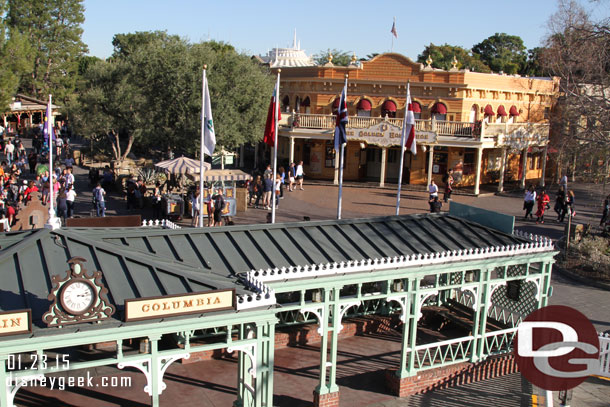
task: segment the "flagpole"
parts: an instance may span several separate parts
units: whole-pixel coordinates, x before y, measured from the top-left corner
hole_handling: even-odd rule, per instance
[[[272,212],[271,223],[275,223],[276,209],[276,199],[279,199],[276,195],[276,188],[277,166],[277,156],[279,133],[278,135],[279,119],[279,93],[280,77],[281,69],[278,69],[277,73],[276,88],[275,102],[274,111],[275,119],[274,142],[274,156],[273,169],[272,208]]]
[[[203,226],[203,218],[204,196],[204,150],[205,142],[204,144],[205,130],[205,99],[206,77],[206,73],[207,65],[203,65],[202,88],[202,99],[201,122],[201,129],[200,152],[200,176],[199,189],[200,193],[199,198],[199,227],[202,228]]]
[[[342,189],[343,175],[344,157],[345,143],[341,143],[340,149],[339,160],[339,184],[338,197],[337,216],[337,220],[341,219],[342,203]],[[345,99],[344,101],[346,107],[347,105],[347,90],[348,74],[345,74],[344,91],[345,89]],[[343,106],[339,106],[339,110],[342,109]],[[342,114],[338,110],[338,115]]]
[[[408,96],[410,92],[410,80],[407,83],[407,96],[405,106],[405,112],[403,120],[403,126],[401,138],[401,150],[399,170],[398,187],[397,191],[396,210],[396,215],[399,215],[400,209],[400,201],[403,172],[406,136],[406,125],[408,110]]]
[[[48,222],[45,226],[45,228],[56,229],[60,227],[61,223],[60,219],[56,217],[54,206],[54,190],[53,177],[54,173],[53,162],[53,135],[52,112],[52,96],[50,93],[47,110],[48,114],[47,121],[47,129],[49,148],[49,200],[48,198],[49,206],[49,217]]]

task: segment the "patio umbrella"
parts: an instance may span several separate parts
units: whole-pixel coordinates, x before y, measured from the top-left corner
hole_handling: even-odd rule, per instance
[[[182,156],[178,158],[170,160],[163,161],[156,164],[155,163],[155,167],[169,174],[195,174],[200,172],[200,161]],[[211,168],[210,164],[204,162],[204,167],[206,170]]]

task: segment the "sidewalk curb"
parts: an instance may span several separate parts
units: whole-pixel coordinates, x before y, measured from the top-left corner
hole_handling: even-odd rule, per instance
[[[571,272],[555,264],[552,270],[556,271],[563,276],[575,281],[591,286],[608,291],[610,291],[610,284],[594,280]]]

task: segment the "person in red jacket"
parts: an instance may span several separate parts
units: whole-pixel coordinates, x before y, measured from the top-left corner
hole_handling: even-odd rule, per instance
[[[544,223],[544,213],[547,208],[549,205],[550,199],[545,190],[542,190],[537,200],[537,211],[536,213],[537,219],[536,223]]]

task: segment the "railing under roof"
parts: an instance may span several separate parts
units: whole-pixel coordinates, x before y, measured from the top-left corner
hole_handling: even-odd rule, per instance
[[[480,122],[476,123],[453,121],[443,121],[431,119],[416,119],[416,131],[425,132],[433,132],[440,136],[460,137],[477,139],[492,138],[502,135],[511,136],[525,128],[529,135],[535,135],[544,139],[548,139],[549,131],[549,124],[531,123],[492,123]],[[325,130],[335,128],[336,115],[312,114],[288,114],[283,116],[280,125],[292,128],[315,129]],[[403,118],[371,117],[350,116],[347,127],[357,129],[368,128],[385,121],[402,128]]]

